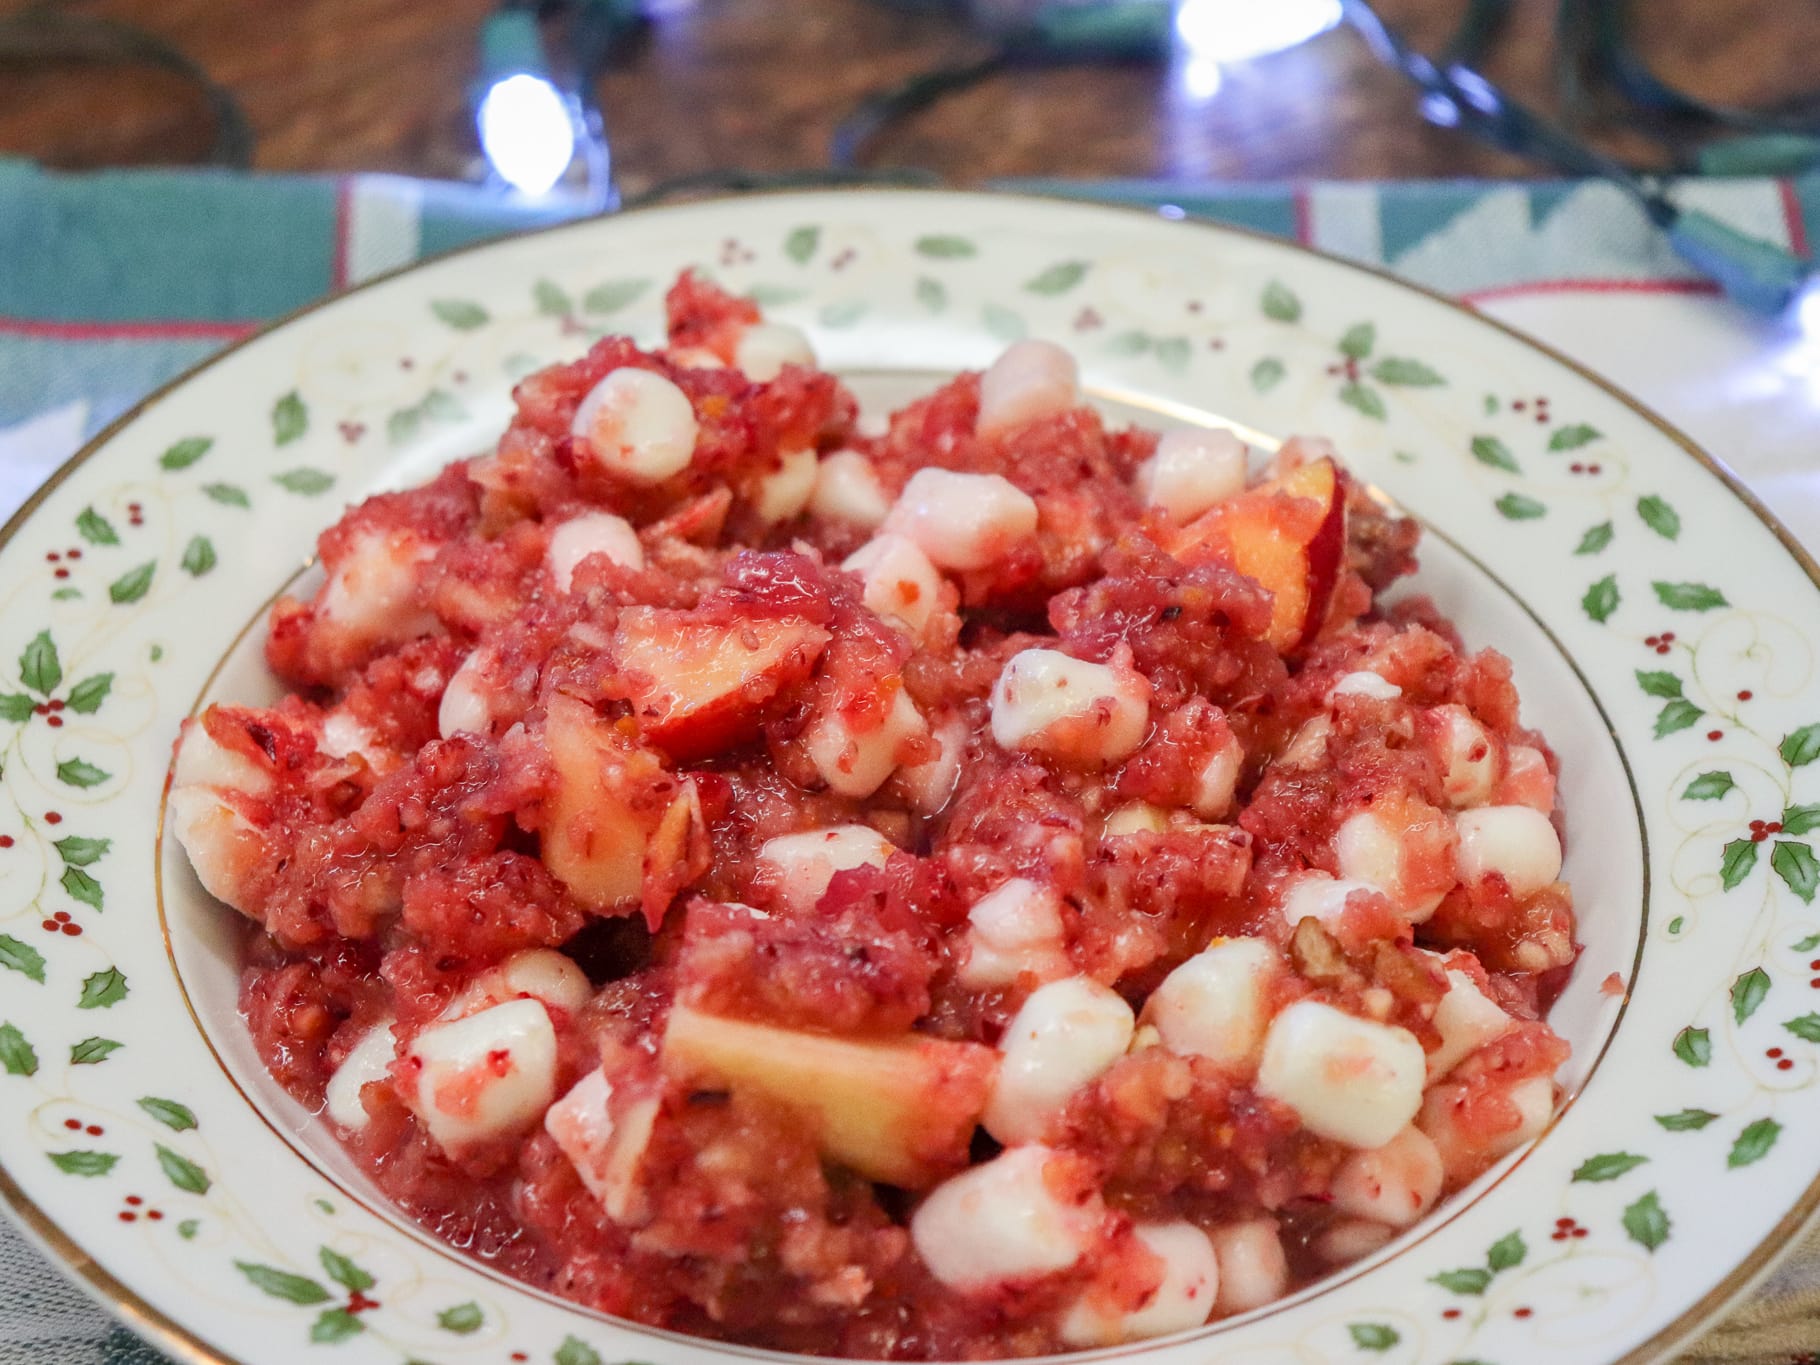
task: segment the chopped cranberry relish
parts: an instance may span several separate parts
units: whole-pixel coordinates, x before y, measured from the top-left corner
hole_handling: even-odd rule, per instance
[[[1416,526],[1376,505],[1319,440],[1291,439],[1259,478],[1227,433],[1111,431],[1082,399],[1071,358],[1027,341],[859,435],[855,401],[794,332],[686,274],[670,293],[670,345],[646,352],[617,337],[519,384],[516,415],[493,453],[453,465],[425,488],[370,498],[320,537],[323,585],[273,608],[266,655],[294,692],[269,710],[218,704],[184,727],[170,799],[174,826],[206,888],[252,920],[241,994],[246,1023],[275,1078],[324,1115],[388,1196],[449,1243],[580,1303],[650,1324],[793,1351],[897,1359],[1033,1354],[1175,1332],[1265,1303],[1379,1246],[1546,1124],[1566,1046],[1541,1019],[1576,958],[1549,746],[1522,726],[1506,660],[1469,653],[1430,603],[1377,597],[1414,567]]]

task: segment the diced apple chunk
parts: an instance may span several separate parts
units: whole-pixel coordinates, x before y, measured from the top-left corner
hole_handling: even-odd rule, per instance
[[[549,702],[544,739],[556,779],[547,801],[541,851],[545,865],[581,902],[604,910],[640,896],[646,847],[662,812],[650,810],[632,796],[662,776],[657,758],[596,717],[589,705],[559,694]]]
[[[757,616],[731,624],[702,621],[685,611],[634,607],[621,613],[615,651],[630,688],[633,712],[642,733],[681,761],[706,757],[753,738],[785,687],[807,676],[830,637],[826,630],[799,618]]]
[[[795,1110],[812,1131],[823,1153],[876,1181],[919,1189],[966,1164],[969,1141],[987,1100],[996,1065],[994,1053],[982,1046],[908,1035],[886,1039],[845,1038],[710,1015],[679,1005],[672,1010],[664,1037],[663,1060],[667,1070],[695,1081],[749,1090]]]

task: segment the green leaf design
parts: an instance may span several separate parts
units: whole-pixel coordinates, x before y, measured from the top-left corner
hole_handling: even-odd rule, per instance
[[[644,295],[650,285],[650,280],[643,278],[623,278],[603,282],[588,290],[583,296],[581,302],[584,311],[594,314],[610,314],[630,305]]]
[[[210,540],[199,535],[192,538],[186,546],[179,566],[194,577],[199,577],[211,570],[218,563],[216,552]]]
[[[573,312],[572,302],[568,294],[553,282],[545,278],[540,278],[533,284],[533,301],[538,312],[546,316],[566,317]]]
[[[554,1365],[602,1365],[601,1357],[594,1349],[573,1335],[568,1335],[553,1356]]]
[[[291,443],[301,438],[307,432],[309,419],[307,408],[297,391],[293,390],[279,398],[273,408],[271,416],[275,444],[281,446]]]
[[[54,591],[51,595],[52,601],[63,601],[80,600],[83,595],[80,590],[73,587],[65,586]]]
[[[937,259],[961,259],[973,257],[978,253],[974,243],[963,237],[937,234],[919,237],[914,244],[915,251],[926,258]]]
[[[1338,348],[1341,353],[1354,360],[1364,360],[1370,356],[1375,347],[1376,337],[1375,325],[1369,322],[1361,322],[1351,327],[1343,334],[1338,343]]]
[[[1657,1193],[1652,1190],[1627,1207],[1623,1212],[1621,1222],[1629,1237],[1652,1253],[1668,1239],[1671,1229],[1670,1220],[1661,1207]]]
[[[1688,582],[1674,583],[1662,581],[1653,581],[1652,586],[1661,603],[1673,610],[1702,612],[1730,605],[1721,591],[1704,584]]]
[[[206,1194],[212,1185],[211,1179],[200,1165],[162,1144],[154,1144],[158,1162],[165,1175],[176,1188],[199,1195]]]
[[[1157,340],[1154,347],[1154,356],[1165,368],[1179,372],[1186,368],[1191,358],[1191,346],[1185,337],[1168,337]]]
[[[72,1065],[91,1065],[100,1063],[110,1054],[124,1046],[120,1042],[97,1036],[92,1036],[71,1046],[70,1061]]]
[[[180,1132],[198,1128],[198,1123],[193,1112],[183,1104],[171,1100],[148,1096],[137,1100],[138,1107],[150,1116],[173,1131]]]
[[[1493,1272],[1483,1268],[1474,1267],[1445,1271],[1432,1276],[1430,1280],[1452,1293],[1464,1295],[1482,1295],[1493,1279]]]
[[[129,992],[127,978],[115,968],[111,967],[92,974],[84,979],[77,1009],[109,1008],[125,998]]]
[[[1719,1115],[1710,1111],[1688,1108],[1673,1114],[1659,1115],[1654,1116],[1656,1123],[1669,1132],[1696,1131],[1702,1129],[1717,1119]]]
[[[387,434],[389,442],[394,445],[402,444],[414,437],[422,425],[422,412],[417,406],[394,411],[387,420]]]
[[[868,304],[865,300],[849,299],[828,304],[818,312],[818,319],[821,324],[830,328],[842,328],[854,325],[865,315],[868,309]]]
[[[1602,437],[1602,433],[1592,426],[1583,423],[1564,426],[1556,430],[1550,440],[1548,448],[1552,453],[1576,449]]]
[[[1725,890],[1732,890],[1745,879],[1754,868],[1758,857],[1758,844],[1748,838],[1730,841],[1724,846],[1721,865],[1722,884]]]
[[[177,1226],[177,1232],[180,1238],[187,1241],[194,1239],[200,1228],[200,1220],[192,1218],[181,1221]]]
[[[79,513],[75,520],[76,529],[83,539],[93,545],[119,545],[121,540],[110,522],[89,505]]]
[[[376,1282],[376,1278],[348,1257],[325,1245],[319,1249],[319,1259],[325,1271],[332,1280],[353,1291],[360,1292],[373,1287]]]
[[[270,1266],[235,1260],[234,1265],[253,1285],[269,1295],[292,1303],[307,1306],[323,1303],[332,1297],[326,1289],[310,1278]]]
[[[1796,730],[1784,737],[1778,748],[1779,755],[1792,767],[1802,767],[1820,758],[1820,724],[1812,724]],[[27,685],[32,686],[31,681],[27,679]]]
[[[790,259],[798,264],[805,264],[814,254],[820,241],[821,231],[820,226],[806,225],[795,228],[786,236],[783,247],[784,254]]]
[[[1496,436],[1482,434],[1473,437],[1470,445],[1471,453],[1478,462],[1489,467],[1515,474],[1521,474],[1520,466],[1504,442]]]
[[[1586,1160],[1572,1173],[1571,1181],[1579,1183],[1601,1183],[1613,1180],[1649,1161],[1646,1156],[1625,1152],[1614,1152],[1594,1156]]]
[[[36,1073],[38,1066],[38,1058],[33,1048],[20,1030],[10,1022],[0,1023],[0,1065],[7,1074],[28,1077]]]
[[[156,571],[156,561],[147,561],[128,571],[109,585],[108,592],[110,599],[116,604],[125,605],[137,602],[144,598],[149,590]]]
[[[1735,1022],[1741,1025],[1760,1007],[1771,986],[1770,977],[1760,968],[1754,968],[1736,978],[1730,992]]]
[[[1495,1273],[1521,1265],[1527,1255],[1527,1247],[1519,1231],[1514,1230],[1493,1244],[1488,1252],[1487,1264]]]
[[[1727,1159],[1728,1168],[1735,1169],[1752,1164],[1761,1159],[1773,1148],[1782,1129],[1781,1124],[1767,1117],[1749,1124],[1735,1141]]]
[[[1001,341],[1012,342],[1022,339],[1026,331],[1023,319],[1015,312],[999,304],[988,302],[981,308],[982,321],[988,332]]]
[[[1116,335],[1107,342],[1106,350],[1112,354],[1126,356],[1141,354],[1150,348],[1151,342],[1150,334],[1137,330],[1130,330]]]
[[[103,909],[104,894],[101,885],[89,874],[79,867],[66,867],[60,879],[60,883],[70,897],[99,911]]]
[[[1782,826],[1781,833],[1788,835],[1800,835],[1808,833],[1820,827],[1820,804],[1785,807],[1779,822]]]
[[[476,1302],[468,1301],[440,1311],[436,1316],[437,1325],[442,1329],[458,1335],[468,1335],[478,1330],[484,1324],[484,1313]]]
[[[1266,357],[1257,361],[1250,371],[1250,382],[1255,391],[1266,394],[1284,378],[1286,370],[1282,361],[1275,357]]]
[[[1590,619],[1603,624],[1614,613],[1621,601],[1621,597],[1614,575],[1608,575],[1592,585],[1581,599],[1581,606]]]
[[[1260,299],[1260,307],[1265,316],[1280,322],[1296,323],[1302,315],[1302,305],[1296,294],[1280,282],[1273,280],[1265,287]]]
[[[1658,739],[1687,728],[1696,723],[1704,713],[1701,708],[1684,699],[1677,699],[1664,706],[1655,723],[1654,734]]]
[[[70,710],[86,715],[95,713],[110,693],[114,678],[112,671],[89,676],[75,685],[68,694],[67,703]]]
[[[1820,1013],[1811,1013],[1783,1022],[1783,1028],[1808,1042],[1820,1042]]]
[[[304,496],[316,496],[328,490],[335,482],[334,477],[320,470],[308,467],[297,467],[274,476],[272,481],[287,491]]]
[[[1380,421],[1385,419],[1387,412],[1382,396],[1376,389],[1358,382],[1349,382],[1340,391],[1339,398],[1342,403],[1355,409],[1368,418]]]
[[[1678,1058],[1690,1067],[1706,1067],[1711,1061],[1711,1045],[1709,1031],[1703,1028],[1696,1028],[1689,1026],[1676,1035],[1673,1045],[1673,1051]]]
[[[1737,786],[1728,771],[1722,770],[1712,770],[1698,775],[1682,793],[1682,800],[1719,800]]]
[[[30,720],[37,704],[30,695],[23,693],[0,695],[0,719],[13,723],[22,723]]]
[[[1671,672],[1636,670],[1635,676],[1640,687],[1649,696],[1660,698],[1680,698],[1683,694],[1683,685],[1679,677]]]
[[[1611,543],[1614,533],[1613,523],[1608,521],[1589,528],[1584,534],[1574,553],[1578,555],[1589,555],[1599,553]]]
[[[747,290],[745,297],[754,304],[764,308],[778,307],[800,301],[808,296],[809,290],[797,287],[759,283]]]
[[[88,1178],[100,1177],[109,1173],[121,1158],[115,1154],[91,1150],[72,1150],[58,1153],[47,1153],[50,1161],[61,1171],[67,1174]]]
[[[1445,385],[1446,381],[1440,374],[1422,362],[1413,359],[1400,357],[1383,357],[1368,372],[1373,378],[1388,386],[1397,387],[1433,387]]]
[[[1820,932],[1806,936],[1792,946],[1793,951],[1800,952],[1809,952],[1820,947]]]
[[[432,312],[441,321],[454,329],[464,331],[477,329],[490,321],[490,315],[484,307],[472,301],[455,299],[435,300],[430,306]]]
[[[56,770],[58,778],[67,785],[83,789],[94,787],[109,779],[110,774],[81,758],[73,758],[60,763]]]
[[[59,684],[63,676],[57,649],[48,631],[40,631],[28,644],[19,659],[21,682],[29,689],[47,697]]]
[[[1025,290],[1041,295],[1052,296],[1063,293],[1079,284],[1089,269],[1089,262],[1077,260],[1067,260],[1051,265],[1029,280],[1023,286]]]
[[[208,497],[219,504],[246,509],[250,507],[250,500],[244,490],[235,485],[217,482],[204,485],[201,491]]]
[[[1388,1325],[1376,1323],[1348,1323],[1348,1331],[1355,1346],[1361,1350],[1377,1352],[1387,1351],[1399,1343],[1401,1339],[1400,1334]]]
[[[437,421],[445,421],[459,420],[467,416],[467,411],[457,398],[441,388],[435,388],[425,395],[419,406],[419,410],[426,418]]]
[[[363,1322],[346,1308],[325,1309],[313,1322],[309,1334],[310,1341],[315,1344],[336,1344],[358,1335],[366,1330]]]
[[[164,470],[176,471],[188,468],[207,454],[214,444],[213,437],[190,437],[175,443],[160,456],[159,463]]]
[[[1812,904],[1820,878],[1820,867],[1810,846],[1803,842],[1778,840],[1774,846],[1771,857],[1771,870],[1806,904]]]
[[[1672,506],[1657,495],[1648,495],[1639,499],[1637,506],[1638,515],[1650,528],[1665,538],[1672,541],[1678,538],[1681,527],[1680,518]]]
[[[1547,512],[1546,506],[1533,498],[1514,492],[1507,492],[1493,504],[1501,515],[1510,520],[1525,520],[1542,518]]]
[[[932,313],[940,312],[946,307],[948,300],[946,287],[938,280],[925,276],[917,278],[914,288],[914,294],[918,303]]]
[[[42,955],[29,945],[9,935],[0,934],[0,966],[19,973],[40,984],[45,982],[45,961]]]

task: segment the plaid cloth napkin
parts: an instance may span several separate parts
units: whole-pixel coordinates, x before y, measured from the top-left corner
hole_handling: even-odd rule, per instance
[[[189,172],[122,172],[67,178],[0,161],[0,517],[6,515],[82,442],[148,391],[258,326],[334,290],[439,251],[561,217],[559,210],[516,207],[471,187],[368,175],[342,179],[248,178]],[[1820,547],[1820,337],[1740,314],[1678,260],[1620,192],[1603,184],[1323,184],[1300,187],[1221,187],[1133,182],[1021,181],[1002,188],[1160,206],[1272,233],[1381,267],[1460,298],[1547,341],[1638,395],[1731,465],[1809,546]],[[163,1365],[163,1358],[112,1321],[0,1219],[0,1365]],[[1792,1365],[1820,1351],[1820,1235],[1814,1236],[1748,1301],[1680,1358],[1698,1365]],[[1805,253],[1820,224],[1820,175],[1790,181],[1737,180],[1687,185],[1681,199],[1747,232]]]

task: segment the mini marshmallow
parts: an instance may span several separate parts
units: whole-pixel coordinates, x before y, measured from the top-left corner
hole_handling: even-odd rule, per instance
[[[761,477],[753,498],[754,509],[761,520],[769,525],[793,519],[808,506],[817,480],[818,459],[815,451],[809,447],[782,453],[779,468]]]
[[[754,382],[767,383],[777,378],[785,364],[813,368],[818,361],[806,335],[798,328],[784,323],[760,322],[748,325],[741,331],[734,348],[733,365]]]
[[[1463,705],[1451,704],[1435,708],[1433,715],[1442,721],[1437,752],[1443,767],[1442,791],[1448,805],[1456,809],[1482,806],[1491,798],[1497,778],[1497,755],[1490,737],[1484,728]]]
[[[1440,1046],[1427,1055],[1430,1078],[1443,1076],[1469,1055],[1508,1030],[1516,1022],[1503,1009],[1484,994],[1466,972],[1451,968],[1446,971],[1448,990],[1437,1006],[1432,1021],[1441,1039]]]
[[[1380,1148],[1352,1153],[1335,1172],[1331,1188],[1333,1206],[1337,1212],[1399,1228],[1411,1225],[1436,1204],[1444,1182],[1443,1162],[1434,1142],[1418,1128],[1406,1127]]]
[[[1048,752],[1099,763],[1113,763],[1131,754],[1142,742],[1149,728],[1149,684],[1140,674],[1078,659],[1054,650],[1037,648],[1022,651],[1007,662],[993,688],[991,699],[991,729],[994,740],[1002,749]]]
[[[1256,1083],[1258,1092],[1287,1104],[1313,1133],[1366,1150],[1384,1145],[1410,1122],[1422,1105],[1427,1060],[1420,1043],[1407,1030],[1362,1019],[1319,1001],[1301,1000],[1280,1011],[1269,1027]]]
[[[675,475],[691,463],[699,426],[688,396],[670,380],[651,370],[628,366],[609,373],[581,400],[570,428],[603,467],[637,483],[656,483]]]
[[[989,566],[1035,534],[1039,515],[1035,500],[1000,475],[963,473],[926,467],[913,474],[883,523],[884,529],[914,540],[934,564],[945,570],[975,570]]]
[[[387,1019],[371,1027],[348,1053],[329,1080],[325,1089],[325,1112],[331,1120],[344,1129],[358,1131],[366,1127],[371,1118],[361,1101],[361,1092],[366,1085],[386,1081],[395,1053],[396,1042],[391,1020]]]
[[[1229,734],[1226,741],[1206,759],[1196,777],[1192,805],[1196,813],[1206,820],[1216,820],[1228,813],[1234,801],[1244,758],[1243,748],[1237,739]]]
[[[1028,338],[1011,344],[982,374],[980,382],[980,405],[975,429],[981,436],[996,433],[1072,409],[1081,402],[1077,362],[1068,351],[1052,343]]]
[[[1288,1286],[1287,1260],[1276,1223],[1267,1217],[1223,1226],[1209,1232],[1218,1265],[1217,1313],[1226,1317],[1258,1308],[1283,1296]]]
[[[316,603],[317,616],[352,638],[370,642],[403,641],[435,628],[435,616],[415,604],[422,566],[437,554],[437,546],[406,529],[389,531],[366,530],[356,535],[330,572]]]
[[[1187,522],[1245,489],[1247,469],[1247,448],[1232,432],[1221,429],[1176,429],[1163,434],[1153,456],[1140,470],[1139,488],[1146,501],[1178,524]]]
[[[1089,978],[1076,976],[1048,983],[1033,992],[1007,1026],[1000,1044],[1002,1058],[994,1088],[980,1123],[1002,1143],[1035,1140],[1074,1094],[1109,1069],[1127,1050],[1136,1024],[1130,1007],[1117,993]]]
[[[445,686],[438,708],[438,733],[447,740],[460,732],[486,737],[492,733],[491,690],[486,679],[497,661],[493,650],[483,646],[470,653]]]
[[[518,999],[482,1010],[457,1021],[432,1025],[413,1039],[407,1055],[416,1070],[417,1084],[406,1097],[433,1140],[450,1155],[481,1141],[512,1136],[535,1124],[554,1098],[557,1039],[546,1007],[536,999]]]
[[[640,1211],[636,1171],[651,1137],[660,1106],[655,1095],[625,1103],[617,1123],[610,1112],[615,1090],[603,1071],[597,1068],[548,1108],[543,1126],[575,1168],[584,1186],[594,1195],[610,1218],[622,1224],[632,1223]]]
[[[775,837],[766,841],[758,850],[758,863],[772,877],[779,896],[793,911],[804,912],[814,909],[836,872],[864,866],[882,867],[897,849],[887,838],[868,826],[853,824]]]
[[[593,989],[585,974],[570,958],[553,948],[517,950],[491,968],[479,974],[447,1004],[440,1018],[450,1020],[462,1018],[484,1008],[522,998],[536,999],[572,1015],[581,1010],[593,996]]]
[[[1291,882],[1282,906],[1282,917],[1292,928],[1306,918],[1313,917],[1329,928],[1343,916],[1350,895],[1362,891],[1370,892],[1378,889],[1362,881],[1350,879],[1337,879],[1324,872],[1311,869],[1299,875]]]
[[[1164,1046],[1177,1053],[1204,1056],[1223,1066],[1247,1071],[1254,1066],[1265,1034],[1270,1005],[1270,987],[1283,970],[1280,955],[1265,941],[1253,938],[1220,939],[1173,970],[1147,999],[1143,1022],[1156,1028]]]
[[[900,686],[881,725],[858,733],[838,710],[827,711],[812,721],[804,736],[807,755],[831,790],[841,795],[856,798],[868,797],[891,776],[897,765],[897,753],[902,742],[928,734],[926,723],[914,704]]]
[[[1418,924],[1431,916],[1445,894],[1445,890],[1422,895],[1415,890],[1416,877],[1410,865],[1412,852],[1408,835],[1373,809],[1350,814],[1334,835],[1334,850],[1341,878],[1363,883],[1382,892],[1396,909]]]
[[[1361,696],[1376,700],[1394,700],[1402,696],[1402,689],[1375,672],[1360,670],[1347,673],[1337,680],[1328,693],[1329,700],[1342,696]]]
[[[1040,1145],[1016,1146],[938,1186],[919,1206],[909,1222],[913,1245],[931,1274],[943,1284],[963,1292],[981,1293],[1069,1268],[1079,1261],[1094,1239],[1103,1212],[1097,1199],[1082,1207],[1062,1202],[1049,1188],[1043,1172],[1056,1153]]]
[[[809,504],[811,513],[820,519],[871,529],[882,523],[890,510],[890,500],[870,460],[857,450],[836,450],[820,460]]]
[[[1163,1263],[1163,1279],[1142,1308],[1115,1314],[1094,1301],[1091,1291],[1072,1306],[1060,1323],[1060,1335],[1070,1345],[1083,1348],[1112,1345],[1189,1330],[1205,1323],[1214,1308],[1219,1280],[1218,1261],[1208,1236],[1190,1222],[1136,1224],[1135,1237]]]
[[[1102,836],[1108,838],[1116,838],[1139,833],[1163,833],[1168,827],[1167,812],[1147,802],[1138,801],[1125,804],[1108,813],[1102,825]]]
[[[963,985],[975,989],[1011,984],[1027,972],[1044,981],[1068,974],[1072,969],[1064,945],[1060,901],[1052,890],[1027,879],[1015,877],[976,902],[969,913],[968,956],[957,973]]]
[[[562,522],[552,533],[546,555],[546,562],[559,592],[568,593],[572,584],[574,572],[582,560],[593,554],[601,554],[617,565],[635,570],[643,569],[646,561],[637,533],[627,521],[611,513],[597,512],[578,516]]]
[[[875,538],[846,558],[841,569],[859,575],[864,583],[863,605],[879,616],[902,624],[914,636],[920,636],[939,601],[943,580],[933,564],[914,542],[903,536],[886,533]]]
[[[1558,835],[1548,817],[1527,805],[1483,807],[1461,812],[1454,820],[1460,839],[1458,862],[1461,880],[1469,885],[1492,873],[1501,874],[1515,898],[1526,899],[1553,883],[1561,874],[1562,853]]]

